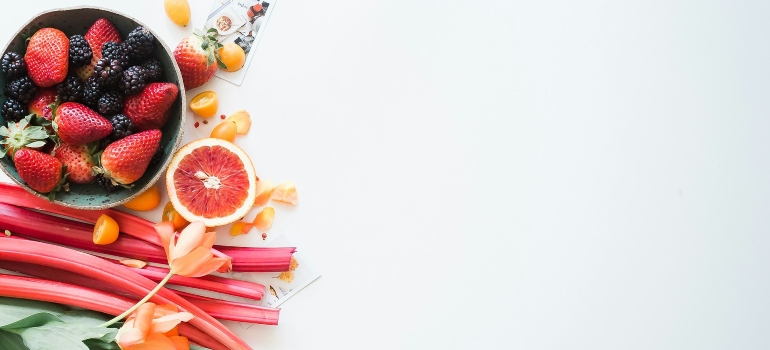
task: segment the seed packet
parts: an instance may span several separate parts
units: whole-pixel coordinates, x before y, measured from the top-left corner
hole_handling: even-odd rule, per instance
[[[243,83],[247,70],[254,58],[257,46],[264,32],[268,21],[277,0],[214,0],[214,1],[205,21],[203,31],[213,28],[217,30],[219,41],[223,44],[234,42],[243,49],[246,54],[245,63],[241,69],[233,72],[227,72],[220,69],[216,72],[217,77],[239,86]]]

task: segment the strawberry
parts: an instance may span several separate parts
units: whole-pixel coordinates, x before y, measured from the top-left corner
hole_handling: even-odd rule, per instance
[[[23,148],[15,153],[14,162],[19,175],[30,188],[42,193],[48,193],[56,190],[62,186],[65,175],[62,175],[63,164],[57,158],[39,151],[27,148]]]
[[[134,95],[128,96],[124,101],[123,113],[134,123],[138,130],[142,131],[153,129],[160,129],[167,121],[170,113],[170,109],[177,97],[178,93],[178,88],[174,83],[152,83],[147,85],[141,93]]]
[[[91,142],[99,140],[107,136],[111,133],[113,128],[111,122],[86,106],[79,103],[71,102],[67,102],[58,106],[55,112],[54,121],[54,128],[62,142],[74,145],[84,145]]]
[[[116,27],[106,18],[101,18],[96,21],[89,29],[84,36],[93,52],[91,62],[84,66],[77,69],[76,73],[79,78],[84,81],[94,73],[94,66],[98,60],[102,58],[102,46],[107,42],[114,42],[121,43],[121,37]]]
[[[215,36],[217,30],[212,28],[204,34],[198,31],[182,40],[174,50],[174,57],[179,67],[184,85],[187,90],[198,87],[202,85],[212,78],[216,71],[218,65],[226,69],[219,56],[218,49],[223,46],[217,40]]]
[[[88,145],[74,146],[64,143],[62,143],[54,149],[53,156],[58,159],[61,163],[67,167],[68,177],[68,182],[79,184],[87,184],[92,182],[96,179],[93,173],[93,168],[95,165],[92,156],[94,149]]]
[[[69,40],[63,31],[53,28],[42,28],[35,33],[29,40],[25,57],[29,75],[35,84],[41,87],[51,87],[61,82],[66,78],[68,69]]]
[[[12,159],[16,152],[24,148],[40,148],[46,146],[46,141],[49,135],[45,128],[41,126],[36,126],[30,125],[32,116],[30,114],[17,123],[11,122],[6,126],[0,127],[0,158],[4,157],[7,153]]]
[[[118,185],[127,186],[141,178],[148,166],[153,156],[159,147],[162,134],[160,130],[154,129],[133,134],[112,143],[105,148],[100,157],[100,163],[101,167],[94,168],[94,172],[111,180],[114,185]]]
[[[52,118],[52,110],[50,105],[56,102],[57,93],[55,89],[51,88],[45,88],[39,90],[33,99],[28,103],[29,112],[33,113],[46,119],[50,121]]]

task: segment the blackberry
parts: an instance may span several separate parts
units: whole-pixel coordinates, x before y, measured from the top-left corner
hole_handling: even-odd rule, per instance
[[[57,93],[60,99],[64,102],[79,102],[83,100],[83,93],[84,87],[82,82],[75,76],[70,76],[56,86]]]
[[[147,82],[148,78],[148,73],[146,69],[140,66],[132,66],[123,72],[120,83],[119,88],[124,94],[128,95],[132,95],[141,92],[144,88]]]
[[[13,121],[19,121],[25,117],[29,113],[26,105],[13,98],[10,97],[9,96],[3,104],[2,109],[2,114],[6,121],[12,120]]]
[[[92,76],[86,80],[83,84],[83,93],[82,102],[87,106],[95,110],[97,109],[99,100],[102,94],[100,90],[99,84],[95,77]]]
[[[27,103],[36,95],[37,89],[34,82],[26,75],[11,81],[5,86],[5,94],[23,103]]]
[[[139,26],[129,33],[125,41],[127,53],[132,62],[139,62],[151,55],[153,51],[155,39],[154,35],[148,30],[141,26]]]
[[[86,40],[83,35],[73,35],[69,40],[69,60],[70,64],[74,67],[81,67],[90,62],[93,56],[92,50],[89,44]]]
[[[102,47],[102,58],[106,58],[110,60],[120,60],[122,68],[127,68],[129,63],[129,57],[128,53],[125,49],[125,45],[115,42],[106,42]]]
[[[147,70],[148,74],[148,82],[157,82],[162,80],[163,76],[163,67],[162,63],[158,60],[153,58],[150,58],[142,63],[141,66]]]
[[[99,98],[98,103],[98,112],[103,115],[113,115],[118,113],[122,110],[123,106],[123,97],[120,93],[116,92],[106,92]]]
[[[27,66],[25,61],[22,55],[16,52],[8,52],[1,57],[0,64],[3,73],[7,75],[7,79],[12,80],[24,76],[27,72]]]
[[[94,75],[101,91],[106,91],[116,87],[119,82],[123,72],[122,64],[120,60],[111,60],[107,58],[99,59],[94,67]]]
[[[110,144],[125,137],[133,134],[136,132],[136,128],[134,124],[126,115],[122,114],[117,114],[109,118],[109,119],[113,127],[113,130],[110,135],[101,140],[101,144],[102,148],[106,148]]]
[[[96,175],[96,183],[100,186],[106,191],[109,192],[113,192],[119,188],[120,187],[115,184],[114,184],[112,180],[104,176],[104,174],[100,174]]]
[[[153,156],[150,161],[149,166],[154,166],[160,163],[165,155],[162,148],[158,148],[158,149]]]

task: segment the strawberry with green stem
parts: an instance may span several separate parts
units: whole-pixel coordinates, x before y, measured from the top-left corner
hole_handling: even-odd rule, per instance
[[[49,199],[54,199],[56,192],[62,189],[68,190],[68,186],[65,181],[67,177],[66,169],[58,159],[48,154],[29,148],[24,148],[15,152],[14,161],[19,177],[31,188],[39,192],[49,194]]]
[[[114,142],[107,146],[103,152],[99,155],[99,166],[93,168],[94,173],[110,181],[114,186],[130,187],[132,183],[140,179],[146,170],[153,156],[159,148],[162,134],[160,130],[154,129],[133,134]]]
[[[217,66],[223,69],[227,68],[225,64],[221,61],[218,51],[223,45],[217,39],[216,29],[212,28],[204,33],[197,30],[191,35],[182,40],[174,50],[174,57],[179,67],[186,90],[192,89],[202,85],[211,79],[216,72]]]
[[[41,148],[45,146],[49,137],[48,133],[44,126],[32,125],[32,115],[29,115],[18,122],[10,122],[7,127],[5,126],[0,127],[0,138],[0,159],[7,154],[10,158],[14,158],[16,152],[24,148]]]

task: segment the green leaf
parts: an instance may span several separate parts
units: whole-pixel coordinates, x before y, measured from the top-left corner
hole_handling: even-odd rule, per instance
[[[100,340],[94,339],[89,339],[82,342],[91,350],[121,350],[118,344],[114,342],[105,342]]]
[[[79,323],[52,322],[41,326],[16,330],[12,332],[19,334],[23,339],[26,346],[31,350],[86,350],[89,348],[82,342],[87,339],[99,339],[112,334],[113,336],[107,339],[114,339],[114,335],[118,330],[114,328],[109,328],[86,325]],[[51,339],[57,339],[53,343]]]
[[[38,148],[42,147],[46,145],[46,142],[44,141],[36,141],[26,145],[26,147],[31,148]]]
[[[190,350],[211,350],[208,348],[202,347],[194,344],[190,344]]]
[[[86,325],[95,326],[99,326],[112,318],[104,314],[97,312],[89,310],[73,310],[65,313],[59,316],[62,321],[68,323],[78,323]]]
[[[4,136],[6,137],[10,135],[10,133],[7,127],[3,126],[1,127],[0,128],[0,136]]]
[[[22,338],[16,334],[0,330],[0,344],[3,350],[29,350],[24,344]]]
[[[211,28],[207,30],[207,33],[216,33],[217,31],[217,29],[215,28]]]
[[[0,297],[0,328],[4,329],[8,326],[40,313],[48,313],[54,315],[59,315],[67,311],[67,309],[61,305],[49,303],[30,300]]]

